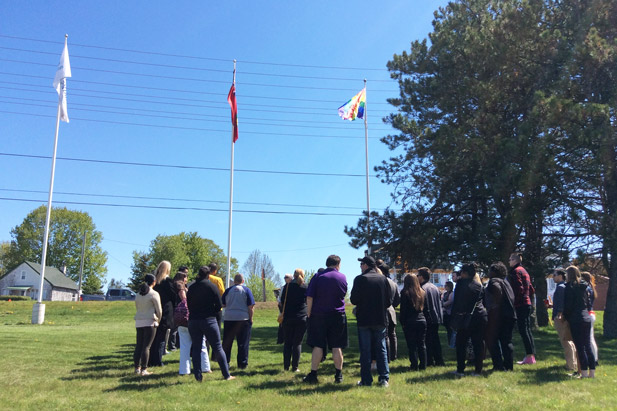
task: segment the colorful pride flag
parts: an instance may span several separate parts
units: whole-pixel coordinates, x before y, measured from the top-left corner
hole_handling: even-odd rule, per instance
[[[348,120],[352,121],[358,118],[364,118],[365,109],[366,101],[366,88],[364,88],[347,102],[338,109],[339,116],[344,120]]]
[[[235,143],[238,139],[238,129],[237,108],[236,95],[235,84],[232,84],[228,96],[227,100],[231,108],[231,119],[233,130],[233,142]]]

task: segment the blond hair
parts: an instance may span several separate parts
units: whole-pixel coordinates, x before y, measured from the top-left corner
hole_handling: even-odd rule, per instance
[[[156,283],[159,284],[166,278],[170,275],[171,265],[169,261],[165,260],[164,260],[159,263],[154,273],[156,279]]]
[[[303,269],[300,268],[296,268],[298,269],[295,269],[293,277],[300,285],[304,283],[305,274]]]

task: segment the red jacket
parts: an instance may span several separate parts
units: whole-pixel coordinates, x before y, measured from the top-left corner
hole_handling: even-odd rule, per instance
[[[527,272],[519,263],[511,270],[508,280],[514,293],[514,307],[517,308],[531,305],[531,297],[535,291],[531,283],[529,274]]]

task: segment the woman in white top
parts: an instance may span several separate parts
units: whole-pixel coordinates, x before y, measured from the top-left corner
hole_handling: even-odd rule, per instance
[[[151,274],[147,274],[144,280],[135,299],[136,311],[135,318],[136,336],[136,344],[134,354],[134,358],[135,374],[146,376],[151,374],[147,369],[148,360],[151,346],[155,336],[156,330],[161,320],[162,314],[162,308],[159,294],[152,289],[156,281],[155,277]]]

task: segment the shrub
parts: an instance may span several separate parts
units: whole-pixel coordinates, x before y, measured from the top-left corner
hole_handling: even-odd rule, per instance
[[[15,301],[30,301],[31,299],[31,297],[27,296],[22,296],[4,295],[0,295],[0,301],[9,301],[7,300]]]

